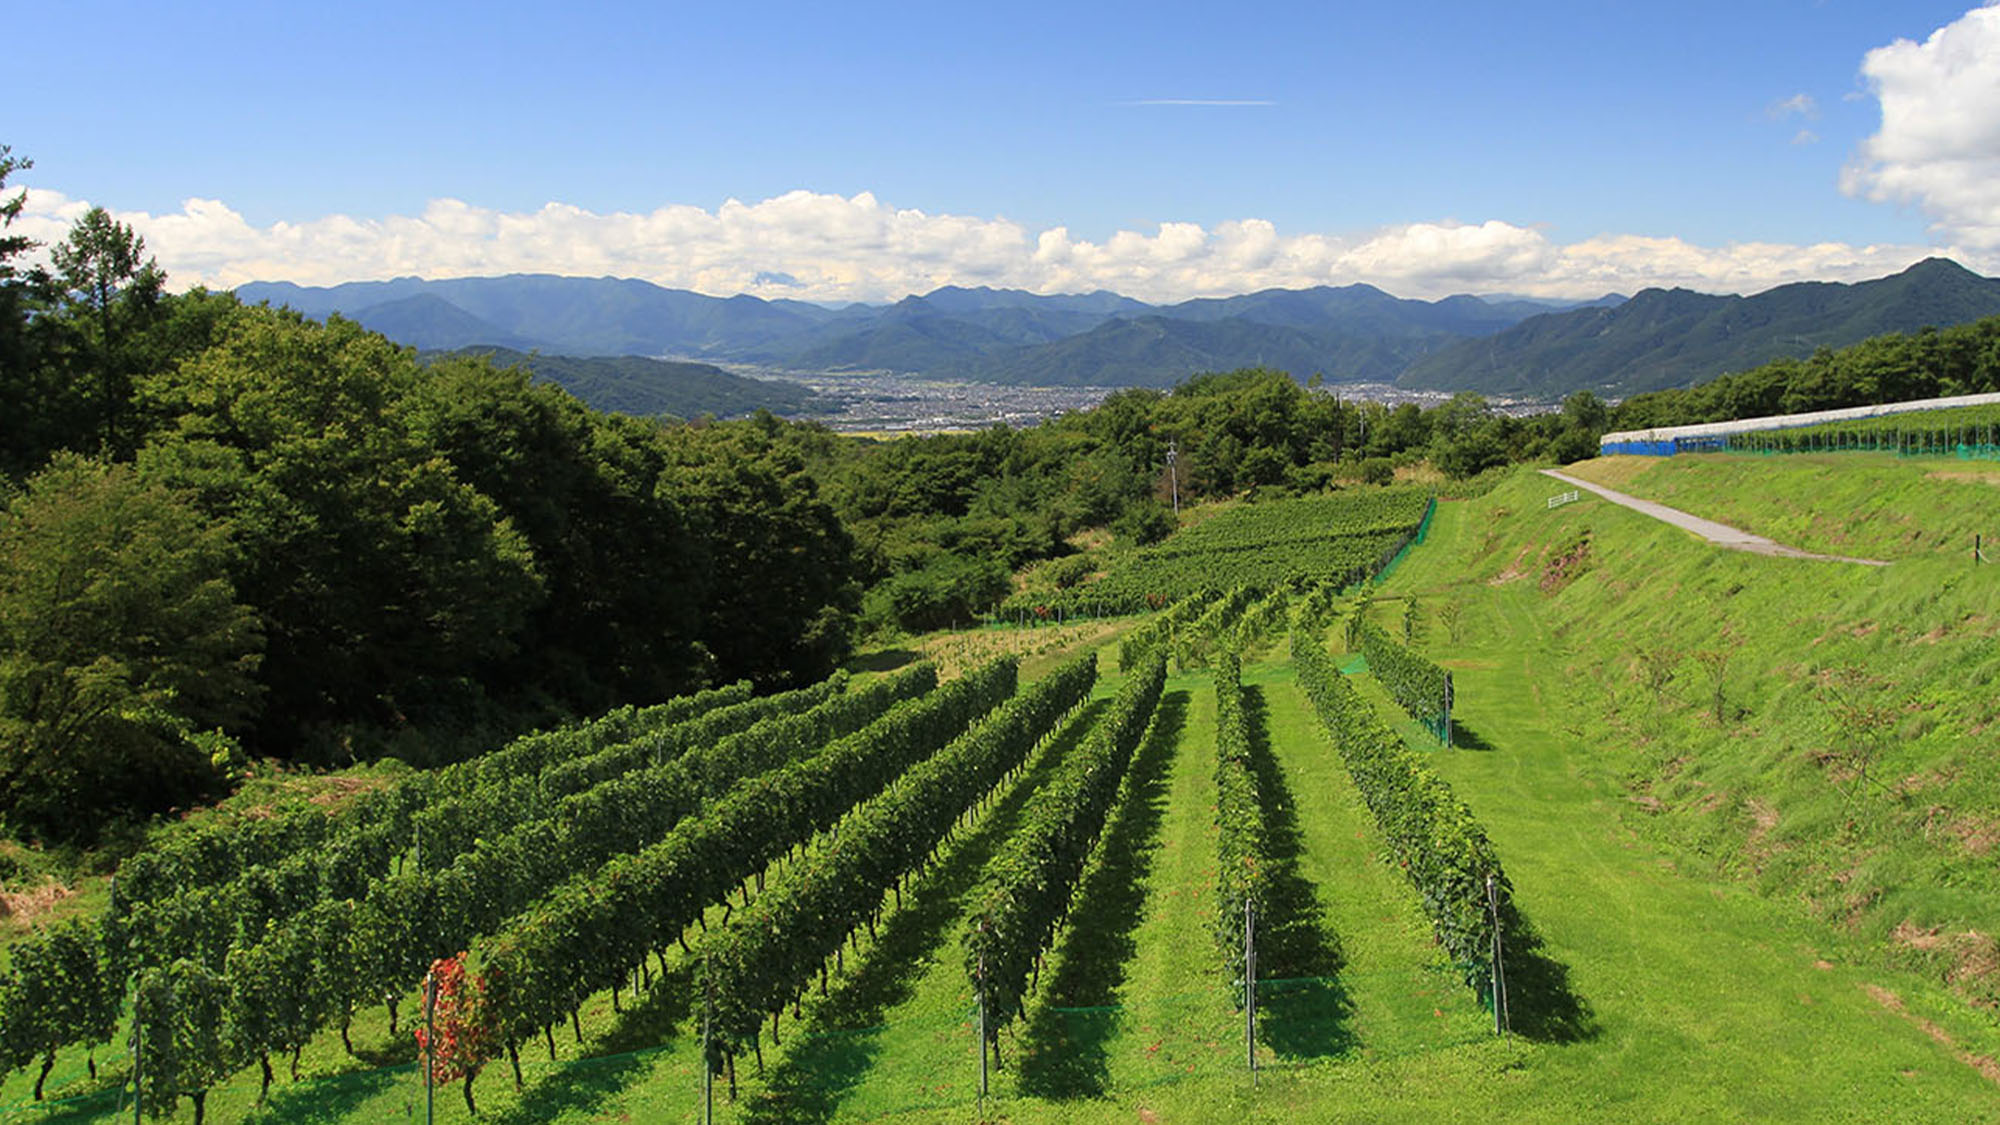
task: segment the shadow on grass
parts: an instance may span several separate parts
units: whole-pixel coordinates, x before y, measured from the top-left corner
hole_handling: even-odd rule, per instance
[[[846,667],[854,672],[889,672],[922,660],[922,654],[908,649],[892,648],[858,655],[847,662]]]
[[[544,1051],[543,1040],[532,1040],[517,1046],[525,1068],[542,1071],[540,1077],[530,1077],[517,1102],[489,1115],[482,1109],[481,1118],[506,1125],[523,1125],[594,1111],[645,1078],[649,1054],[675,1041],[690,1014],[693,988],[693,964],[685,963],[651,977],[651,986],[636,1003],[629,1000],[608,1031],[592,1036],[584,1046],[587,1057],[552,1064],[536,1060]],[[481,1081],[512,1082],[511,1068],[504,1056],[489,1063]],[[561,1040],[563,1028],[555,1034]]]
[[[1492,752],[1496,747],[1472,727],[1462,722],[1454,720],[1452,727],[1452,749],[1480,752]]]
[[[812,1011],[805,1026],[788,1043],[784,1059],[773,1068],[765,1091],[744,1104],[744,1121],[820,1123],[832,1119],[880,1054],[881,1025],[891,1010],[912,997],[936,950],[962,920],[987,862],[1019,825],[1022,810],[1054,769],[1093,726],[1108,702],[1091,702],[971,831],[944,849],[943,861],[911,884],[860,962],[849,960],[849,972]],[[972,1043],[968,1035],[966,1044],[969,1067]]]
[[[1298,863],[1303,847],[1293,797],[1270,745],[1267,704],[1262,686],[1246,685],[1243,690],[1244,716],[1252,769],[1264,807],[1266,838],[1272,864],[1266,911],[1257,928],[1258,975],[1260,982],[1260,1039],[1282,1059],[1297,1059],[1338,1056],[1352,1050],[1358,1043],[1348,1024],[1354,1004],[1336,977],[1345,962],[1337,935],[1331,931],[1314,885],[1298,872]]]
[[[686,959],[664,974],[654,971],[649,979],[651,987],[643,992],[640,1001],[633,1003],[628,992],[623,1010],[609,1029],[591,1039],[588,1048],[592,1055],[625,1053],[656,1048],[674,1039],[693,1013],[692,999],[695,989],[695,963]],[[524,1052],[537,1045],[530,1042],[521,1048]]]
[[[1191,696],[1184,690],[1162,696],[1149,735],[1130,762],[1124,796],[1102,838],[1097,861],[1086,877],[1051,961],[1057,967],[1044,982],[1040,1001],[1021,1039],[1020,1081],[1023,1092],[1046,1098],[1101,1097],[1109,1086],[1107,1043],[1119,1027],[1115,1012],[1091,1013],[1080,1019],[1074,1009],[1109,1009],[1135,946],[1134,933],[1146,898],[1142,883],[1152,864],[1155,840],[1165,811],[1168,769],[1183,729]]]
[[[110,1119],[121,1120],[130,1114],[130,1100],[117,1086],[84,1094],[61,1097],[51,1096],[49,1100],[38,1103],[24,1100],[0,1110],[0,1117],[8,1121],[31,1121],[36,1125],[93,1125]]]
[[[270,1095],[264,1106],[243,1118],[246,1123],[335,1123],[351,1120],[365,1106],[380,1099],[384,1094],[400,1083],[410,1092],[411,1105],[420,1113],[422,1106],[422,1073],[414,1065],[334,1075],[292,1083],[281,1078],[273,1084]],[[458,1096],[457,1083],[438,1088],[439,1099]]]
[[[1601,1030],[1587,1002],[1570,987],[1568,967],[1548,954],[1543,941],[1529,920],[1511,900],[1503,906],[1505,984],[1507,993],[1510,1031],[1532,1041],[1561,1044],[1583,1042],[1596,1038]]]
[[[551,1121],[563,1116],[590,1112],[631,1087],[647,1071],[647,1055],[630,1053],[574,1060],[527,1086],[518,1102],[496,1112],[481,1109],[480,1120],[503,1125],[526,1125]],[[507,1061],[503,1058],[487,1065],[481,1082],[511,1082]],[[456,1082],[440,1088],[438,1095],[441,1103],[446,1096],[459,1098]]]

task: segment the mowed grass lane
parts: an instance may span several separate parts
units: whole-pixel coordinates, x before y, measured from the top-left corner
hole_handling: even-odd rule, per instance
[[[1461,1082],[1509,1049],[1491,1038],[1485,1013],[1441,957],[1402,874],[1380,858],[1379,839],[1339,759],[1293,684],[1289,665],[1263,665],[1245,672],[1256,764],[1272,827],[1275,874],[1272,909],[1260,925],[1260,978],[1264,978],[1259,1085],[1253,1089],[1244,1055],[1242,1015],[1234,1006],[1215,941],[1214,702],[1212,678],[1200,671],[1171,679],[1160,725],[1135,760],[1126,797],[1107,828],[1105,844],[1047,967],[1027,1025],[1011,1040],[1020,1063],[995,1080],[1006,1094],[988,1107],[1000,1118],[1013,1121],[1252,1120],[1355,1120],[1430,1115],[1462,1101]],[[1442,1073],[1414,1090],[1405,1084],[1409,1073]]]
[[[1560,644],[1538,623],[1534,582],[1458,583],[1443,593],[1463,606],[1462,645],[1435,636],[1428,649],[1453,669],[1460,717],[1477,749],[1438,752],[1413,722],[1398,723],[1475,810],[1497,847],[1524,912],[1539,932],[1548,961],[1566,971],[1567,991],[1585,1006],[1574,1035],[1547,1037],[1508,1078],[1520,1114],[1575,1108],[1610,1119],[1656,1121],[1704,1119],[1953,1121],[2000,1120],[2000,1090],[1923,1030],[1879,1001],[1869,987],[1922,988],[1916,979],[1871,966],[1845,936],[1706,868],[1706,858],[1675,854],[1629,828],[1622,747],[1591,747],[1578,740]],[[1454,580],[1453,562],[1471,549],[1484,519],[1467,504],[1443,504],[1427,545],[1395,577],[1390,591],[1434,589]],[[1627,514],[1610,512],[1596,521],[1608,541]],[[1744,556],[1742,567],[1800,567],[1800,563]],[[1644,566],[1600,548],[1600,566]],[[1386,717],[1400,717],[1383,694],[1373,692]]]

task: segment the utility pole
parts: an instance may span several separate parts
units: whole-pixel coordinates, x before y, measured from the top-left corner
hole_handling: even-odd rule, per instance
[[[1179,515],[1178,492],[1178,464],[1177,441],[1170,441],[1169,448],[1166,455],[1166,462],[1169,472],[1174,514],[1177,520]]]

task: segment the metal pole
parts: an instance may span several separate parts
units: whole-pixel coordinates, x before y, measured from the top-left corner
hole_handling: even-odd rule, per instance
[[[140,1006],[140,996],[137,985],[137,978],[135,973],[133,993],[133,1024],[131,1040],[132,1050],[132,1077],[134,1098],[133,1105],[133,1125],[142,1125],[142,1101],[141,1082],[142,1052]]]
[[[1486,882],[1489,910],[1493,925],[1492,966],[1492,986],[1495,1035],[1505,1034],[1507,1028],[1506,995],[1503,964],[1503,947],[1501,927],[1497,904],[1497,878],[1489,872]]]
[[[983,1102],[989,1091],[989,1079],[987,1053],[986,970],[984,951],[979,956],[979,976],[977,992],[977,1032],[979,1055],[979,1069],[980,1113],[983,1120]],[[982,933],[985,928],[982,922]]]
[[[708,951],[704,948],[704,1000],[702,1034],[703,1079],[702,1092],[702,1125],[713,1125],[713,1069],[711,1059],[711,1021],[713,1002],[713,980],[708,971]]]
[[[1254,935],[1255,919],[1253,904],[1246,898],[1245,907],[1245,948],[1244,952],[1246,1037],[1248,1067],[1253,1077],[1253,1086],[1256,1081],[1256,961]]]
[[[1166,458],[1170,474],[1170,487],[1172,492],[1174,513],[1177,519],[1179,514],[1178,493],[1177,441],[1171,443]]]
[[[434,972],[428,972],[425,979],[424,996],[426,1031],[425,1048],[422,1053],[424,1070],[426,1119],[427,1125],[434,1123],[434,1065],[436,1037],[434,1018],[436,1002],[436,980]]]

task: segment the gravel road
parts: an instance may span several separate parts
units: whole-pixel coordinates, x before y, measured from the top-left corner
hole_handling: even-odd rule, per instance
[[[1889,565],[1885,561],[1808,552],[1778,543],[1772,540],[1672,508],[1610,489],[1552,469],[1543,469],[1544,474],[1574,487],[1590,491],[1611,501],[1694,533],[1720,546],[1772,556],[1877,566]]]

